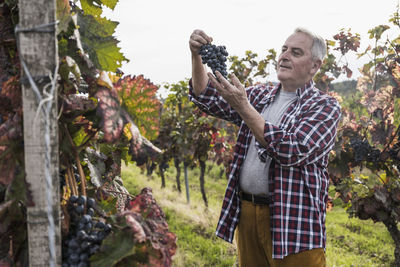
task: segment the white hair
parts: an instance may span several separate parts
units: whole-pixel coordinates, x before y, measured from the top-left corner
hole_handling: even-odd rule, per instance
[[[315,34],[308,30],[304,28],[299,27],[295,29],[294,33],[303,33],[307,35],[312,39],[313,43],[312,45],[311,52],[313,60],[315,60],[319,59],[319,60],[323,61],[327,51],[327,47],[324,39],[320,36],[316,34]]]

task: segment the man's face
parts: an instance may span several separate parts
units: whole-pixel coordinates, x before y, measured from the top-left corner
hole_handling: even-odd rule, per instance
[[[278,78],[282,83],[286,89],[292,91],[302,86],[311,79],[319,68],[319,64],[312,59],[311,51],[312,43],[312,39],[307,35],[303,33],[293,33],[286,41],[282,48],[282,51],[278,59],[278,63],[277,72]]]

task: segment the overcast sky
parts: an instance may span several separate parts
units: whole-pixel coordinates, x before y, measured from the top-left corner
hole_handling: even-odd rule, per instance
[[[362,38],[361,42],[364,49],[368,41],[367,30],[381,24],[389,24],[388,20],[396,9],[399,0],[336,0],[332,1],[316,0],[285,0],[279,1],[257,0],[204,0],[200,1],[184,0],[120,0],[113,12],[108,11],[104,13],[108,18],[120,22],[115,33],[120,41],[119,45],[130,62],[121,67],[125,74],[137,75],[141,74],[155,83],[160,85],[164,82],[173,83],[191,77],[191,68],[190,53],[188,43],[189,37],[194,29],[202,29],[212,37],[215,45],[225,45],[230,55],[244,56],[245,50],[251,50],[261,57],[265,56],[268,49],[273,48],[278,51],[286,39],[297,26],[305,27],[327,39],[333,39],[333,35],[339,32],[341,28],[351,28],[353,33],[360,33]],[[360,67],[362,62],[349,59],[352,67]],[[399,34],[398,28],[396,32],[389,33],[392,37]]]

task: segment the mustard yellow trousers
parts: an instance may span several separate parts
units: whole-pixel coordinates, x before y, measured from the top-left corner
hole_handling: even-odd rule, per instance
[[[240,220],[235,233],[238,250],[239,262],[239,267],[325,267],[326,263],[324,249],[322,248],[313,249],[295,254],[288,255],[282,259],[272,259],[272,244],[270,226],[270,211],[268,205],[255,205],[247,201],[242,201],[241,214]]]

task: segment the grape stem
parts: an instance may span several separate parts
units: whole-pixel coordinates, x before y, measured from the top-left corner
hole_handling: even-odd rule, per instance
[[[73,141],[73,140],[70,134],[66,125],[65,123],[64,126],[64,127],[66,131],[67,139],[69,140],[77,167],[78,169],[79,174],[81,178],[81,192],[83,196],[86,196],[86,177],[83,171],[82,166],[80,162],[78,149],[77,148]]]
[[[73,176],[72,166],[71,166],[70,162],[68,162],[67,171],[67,178],[69,179],[71,186],[71,190],[73,194],[77,196],[78,194],[76,182]]]

